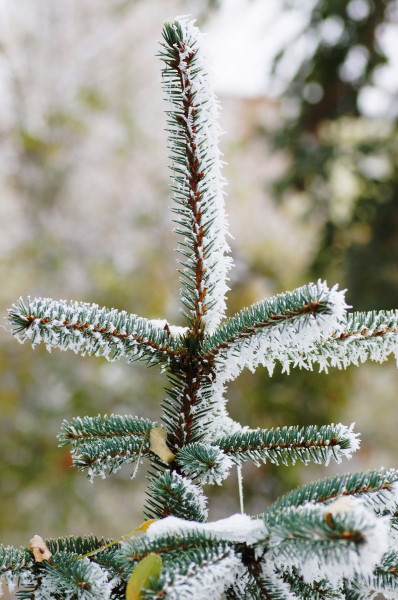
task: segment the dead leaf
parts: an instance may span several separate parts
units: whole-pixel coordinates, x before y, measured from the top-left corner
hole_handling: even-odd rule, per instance
[[[45,560],[49,560],[51,558],[52,554],[42,538],[38,535],[34,535],[34,536],[30,541],[30,549],[31,547],[36,562],[41,562]]]
[[[168,463],[172,462],[175,458],[175,456],[167,446],[166,441],[167,437],[167,433],[165,429],[161,427],[156,427],[151,429],[150,434],[150,450],[154,453],[165,462]]]

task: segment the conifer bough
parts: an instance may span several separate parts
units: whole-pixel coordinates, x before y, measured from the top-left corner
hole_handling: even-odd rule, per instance
[[[291,368],[343,368],[369,359],[381,361],[398,352],[398,311],[361,313],[348,312],[343,292],[320,281],[257,303],[226,320],[224,316],[227,275],[231,266],[226,238],[228,233],[218,146],[218,104],[209,85],[197,27],[184,18],[164,25],[160,57],[164,64],[163,84],[168,102],[167,123],[171,161],[174,218],[179,239],[181,294],[186,328],[84,303],[38,299],[21,300],[8,311],[16,339],[80,353],[159,365],[168,372],[169,383],[160,423],[131,416],[78,417],[61,425],[60,444],[71,444],[74,464],[92,477],[117,470],[123,464],[148,459],[150,467],[146,518],[156,520],[143,526],[144,535],[106,543],[95,538],[67,538],[45,541],[51,557],[38,563],[29,548],[0,547],[0,572],[9,584],[19,582],[24,598],[43,600],[51,598],[87,600],[134,598],[178,600],[220,598],[248,600],[335,600],[369,598],[381,591],[388,598],[398,598],[397,469],[342,475],[305,485],[281,497],[257,519],[241,513],[216,522],[208,522],[203,483],[220,483],[227,477],[232,466],[248,460],[288,464],[297,461],[323,463],[348,459],[360,444],[352,426],[333,425],[250,430],[231,419],[226,411],[225,383],[236,378],[242,369],[265,365],[271,373],[278,361],[286,372]]]

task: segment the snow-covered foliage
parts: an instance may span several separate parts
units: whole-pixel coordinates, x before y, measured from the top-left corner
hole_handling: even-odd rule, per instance
[[[213,90],[209,84],[209,78],[200,43],[201,34],[191,21],[183,19],[172,24],[164,33],[161,56],[166,65],[163,74],[163,86],[170,104],[167,120],[172,163],[175,220],[177,224],[176,232],[182,237],[178,251],[183,255],[182,266],[182,299],[192,320],[204,323],[209,332],[213,331],[223,317],[225,309],[225,296],[228,289],[226,281],[231,261],[226,255],[229,249],[226,239],[227,225],[224,204],[224,180],[221,175],[220,151],[218,147],[218,139],[221,132],[218,120],[219,107]]]
[[[334,331],[330,337],[324,336],[304,350],[300,347],[282,347],[269,354],[270,355],[265,363],[271,374],[276,362],[281,362],[284,371],[288,373],[291,367],[297,367],[312,370],[316,364],[320,371],[328,372],[330,367],[335,367],[339,369],[345,369],[351,364],[358,365],[369,359],[382,364],[392,354],[398,363],[398,348],[397,339],[398,311],[387,311],[379,313],[372,311],[367,313],[347,313],[339,331]]]
[[[71,444],[74,463],[91,477],[118,470],[124,464],[148,459],[151,466],[145,515],[152,520],[138,527],[145,535],[107,543],[93,538],[71,538],[42,541],[47,557],[32,555],[31,549],[0,547],[0,572],[10,583],[20,576],[26,597],[34,599],[122,600],[134,584],[137,565],[154,554],[158,570],[139,592],[141,599],[200,600],[227,598],[245,600],[336,600],[372,597],[378,590],[393,598],[398,586],[397,505],[398,471],[391,469],[343,475],[308,484],[283,496],[256,519],[242,513],[208,523],[207,499],[202,488],[205,483],[220,484],[228,475],[232,466],[251,459],[254,463],[327,463],[349,458],[359,447],[358,434],[343,424],[336,425],[250,429],[233,421],[227,413],[225,385],[244,369],[265,365],[271,374],[275,361],[280,361],[287,372],[290,366],[310,368],[316,361],[324,371],[330,366],[345,367],[369,358],[380,361],[398,350],[398,312],[348,314],[343,292],[320,281],[262,301],[220,323],[224,313],[227,273],[229,268],[227,232],[218,147],[217,104],[209,85],[199,43],[200,35],[192,23],[183,18],[164,25],[161,58],[165,64],[164,85],[170,105],[168,115],[177,234],[181,236],[179,251],[184,255],[181,296],[186,309],[187,327],[174,327],[165,320],[152,320],[86,303],[36,299],[21,300],[8,312],[17,340],[97,356],[112,360],[124,356],[129,361],[144,359],[151,365],[159,362],[170,378],[162,418],[165,429],[146,419],[119,415],[78,418],[62,423],[60,445]]]
[[[309,284],[295,290],[258,303],[242,311],[221,325],[219,329],[204,342],[204,349],[206,356],[213,357],[216,361],[223,380],[228,381],[235,379],[244,367],[254,370],[260,363],[269,368],[274,351],[281,352],[285,348],[297,348],[304,352],[314,344],[336,332],[341,332],[341,325],[347,306],[344,299],[344,292],[338,290],[337,284],[330,289],[325,282],[320,281],[316,284]]]
[[[109,580],[109,572],[87,558],[82,558],[74,562],[73,566],[69,565],[63,567],[62,560],[64,557],[58,555],[57,559],[60,560],[61,564],[49,564],[45,566],[39,592],[34,594],[34,599],[46,600],[50,600],[59,594],[68,600],[73,598],[76,594],[76,588],[81,590],[79,594],[79,600],[95,600],[102,597],[105,600],[109,600],[116,581]]]
[[[269,530],[268,535],[269,558],[278,568],[289,569],[294,567],[300,571],[305,581],[312,582],[325,578],[338,588],[344,578],[352,578],[357,574],[366,577],[370,576],[388,547],[388,518],[378,517],[362,506],[360,501],[354,503],[351,498],[352,504],[341,509],[336,505],[323,506],[318,504],[309,504],[284,510],[279,514],[274,512],[268,526]]]
[[[181,475],[174,471],[165,471],[152,479],[149,485],[149,494],[148,507],[145,514],[150,518],[160,518],[166,514],[173,514],[185,519],[190,519],[195,515],[194,520],[202,522],[207,520],[208,513],[207,506],[207,499],[199,486],[194,484],[191,480]]]
[[[200,552],[188,556],[188,560],[164,573],[159,582],[161,589],[159,593],[149,594],[147,598],[159,599],[166,598],[173,600],[207,600],[212,597],[220,598],[223,592],[242,576],[243,572],[242,562],[232,549],[226,549],[221,545],[208,553]]]
[[[311,461],[328,465],[331,458],[340,463],[343,457],[350,460],[352,453],[359,449],[358,433],[353,432],[354,423],[349,428],[341,424],[336,425],[332,424],[323,427],[311,426],[301,428],[295,427],[288,427],[266,430],[257,429],[253,430],[245,428],[229,436],[224,437],[216,442],[227,456],[231,456],[238,464],[250,458],[257,465],[267,461],[277,464],[294,464],[298,459],[306,465]]]
[[[177,456],[177,460],[181,467],[183,473],[189,477],[195,477],[201,484],[210,483],[215,483],[219,484],[228,476],[233,463],[232,459],[222,450],[217,445],[210,446],[203,444],[189,444],[180,450]]]
[[[114,309],[109,310],[94,304],[61,301],[39,298],[34,299],[28,298],[26,304],[22,298],[9,311],[10,318],[16,326],[14,334],[22,344],[28,339],[33,347],[40,342],[44,342],[49,351],[54,347],[58,347],[62,350],[69,350],[84,355],[89,354],[97,356],[103,356],[109,360],[115,360],[125,355],[131,361],[140,359],[155,360],[166,360],[173,355],[174,340],[169,331],[152,321]]]

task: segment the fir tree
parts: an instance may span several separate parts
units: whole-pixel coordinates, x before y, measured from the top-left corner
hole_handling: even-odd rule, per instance
[[[22,599],[166,599],[316,600],[368,598],[381,591],[389,598],[398,598],[397,493],[398,471],[393,469],[350,474],[317,481],[289,492],[255,518],[241,513],[215,522],[208,522],[203,484],[219,484],[228,476],[232,466],[251,460],[257,463],[325,463],[349,458],[360,444],[352,425],[330,425],[252,430],[233,421],[226,412],[225,386],[246,367],[266,366],[270,374],[278,361],[287,373],[291,367],[328,369],[341,368],[370,359],[380,361],[397,352],[398,311],[348,314],[343,292],[320,281],[257,303],[224,320],[227,275],[232,263],[228,257],[227,228],[218,146],[217,102],[210,87],[200,49],[198,29],[184,18],[164,26],[161,55],[164,87],[169,102],[168,129],[171,154],[176,231],[179,237],[181,295],[187,327],[179,327],[91,304],[43,299],[22,299],[10,309],[9,316],[16,339],[80,353],[159,365],[168,373],[169,383],[160,423],[131,416],[78,417],[61,425],[60,444],[71,444],[74,464],[91,478],[118,470],[123,463],[134,463],[134,471],[143,457],[150,462],[148,493],[142,537],[126,534],[123,539],[106,541],[91,537],[42,540],[35,535],[29,548],[0,547],[0,572],[10,584],[18,582]]]

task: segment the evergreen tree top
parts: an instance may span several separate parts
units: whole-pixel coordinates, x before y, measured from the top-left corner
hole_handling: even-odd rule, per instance
[[[397,543],[397,504],[398,472],[392,469],[344,475],[306,485],[285,495],[256,518],[243,514],[207,523],[207,502],[202,485],[220,483],[228,476],[232,467],[247,460],[288,464],[298,461],[328,464],[348,458],[359,448],[358,434],[345,424],[252,430],[232,420],[226,410],[225,385],[244,369],[265,365],[271,375],[277,361],[287,373],[293,367],[343,368],[369,359],[381,361],[398,352],[398,311],[362,313],[348,312],[343,291],[319,281],[259,302],[226,320],[224,316],[230,262],[218,136],[218,105],[208,80],[198,29],[185,18],[164,25],[160,56],[164,64],[163,83],[168,104],[167,125],[171,161],[174,220],[179,241],[181,294],[186,327],[176,327],[163,320],[154,320],[91,304],[44,298],[21,300],[8,311],[16,339],[78,353],[157,364],[168,373],[169,383],[160,423],[130,415],[76,418],[61,425],[60,445],[71,444],[74,464],[91,478],[114,472],[127,462],[133,464],[133,477],[142,458],[150,462],[148,497],[144,512],[149,521],[138,528],[145,533],[141,538],[129,534],[107,543],[90,537],[32,541],[31,548],[0,547],[0,571],[9,583],[18,579],[23,587],[22,597],[38,600],[53,598],[82,600],[152,598],[172,600],[226,598],[279,600],[365,598],[381,590],[390,598],[397,597],[398,550]]]

